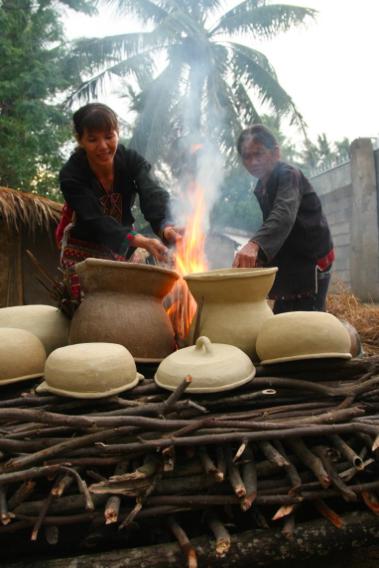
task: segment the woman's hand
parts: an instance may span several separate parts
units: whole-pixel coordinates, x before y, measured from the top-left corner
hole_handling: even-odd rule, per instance
[[[136,234],[133,239],[133,246],[142,248],[146,250],[159,261],[163,261],[167,260],[168,253],[168,249],[162,242],[157,239],[153,238],[148,238],[140,234]]]
[[[258,256],[259,250],[259,246],[257,242],[250,241],[245,245],[238,251],[236,255],[232,266],[236,268],[249,268],[256,267],[257,263]]]
[[[182,239],[183,238],[184,228],[178,228],[174,226],[170,225],[167,225],[162,231],[162,237],[166,242],[171,243],[176,243]]]

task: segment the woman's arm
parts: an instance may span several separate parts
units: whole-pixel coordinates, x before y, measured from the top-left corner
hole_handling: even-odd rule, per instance
[[[295,224],[302,197],[302,193],[300,183],[300,177],[296,169],[289,167],[279,173],[278,185],[275,199],[272,210],[267,218],[252,239],[263,253],[268,262],[275,257],[283,245],[292,229]]]

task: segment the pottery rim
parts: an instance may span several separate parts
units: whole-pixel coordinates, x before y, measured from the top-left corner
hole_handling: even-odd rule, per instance
[[[205,272],[200,272],[188,274],[184,276],[184,280],[199,279],[210,281],[214,280],[215,281],[223,279],[247,278],[272,275],[278,271],[278,267],[261,267],[259,268],[228,268],[216,269]]]
[[[296,355],[285,357],[276,358],[259,361],[263,365],[269,365],[273,364],[300,360],[321,359],[327,359],[334,358],[350,360],[353,356],[349,353],[334,352],[334,353],[329,352],[327,353]]]
[[[144,378],[144,376],[137,372],[136,377],[132,382],[113,389],[111,389],[105,392],[89,392],[69,391],[50,386],[45,380],[35,388],[37,392],[47,392],[68,397],[83,399],[89,398],[93,399],[102,398],[106,398],[125,391],[130,390],[136,386],[140,380]]]
[[[77,272],[81,272],[86,266],[111,266],[115,268],[120,268],[124,269],[128,268],[137,270],[159,272],[163,274],[170,275],[177,279],[181,276],[175,271],[160,266],[152,265],[142,264],[111,260],[103,259],[92,258],[91,257],[74,265]]]

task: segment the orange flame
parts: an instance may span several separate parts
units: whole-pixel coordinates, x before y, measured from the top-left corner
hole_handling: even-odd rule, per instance
[[[204,222],[206,209],[204,192],[202,188],[199,184],[193,183],[189,193],[191,208],[191,213],[188,217],[183,238],[177,245],[175,260],[175,269],[182,276],[191,273],[202,272],[207,270],[208,266],[205,254],[205,237]],[[187,337],[191,323],[196,311],[196,303],[189,291],[186,281],[181,278],[177,282],[170,296],[171,304],[167,312],[169,315],[178,339],[183,340]]]

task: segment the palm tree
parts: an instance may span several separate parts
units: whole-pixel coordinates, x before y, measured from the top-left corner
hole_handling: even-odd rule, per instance
[[[133,77],[137,80],[138,92],[129,85],[129,101],[138,113],[131,143],[151,161],[164,157],[172,164],[173,157],[180,154],[174,140],[185,140],[189,143],[212,139],[228,156],[243,125],[259,121],[258,103],[267,103],[279,116],[287,115],[303,127],[303,121],[290,96],[280,85],[273,67],[263,53],[253,47],[253,40],[272,37],[279,32],[283,32],[315,15],[312,9],[282,4],[269,4],[267,0],[244,0],[228,10],[222,10],[224,2],[217,0],[108,0],[107,4],[115,6],[122,15],[132,14],[138,17],[149,30],[139,33],[129,33],[101,38],[80,39],[76,45],[76,52],[85,58],[91,75],[73,96],[83,100],[99,96],[104,80],[108,77]],[[163,69],[155,73],[157,56],[165,61]]]

